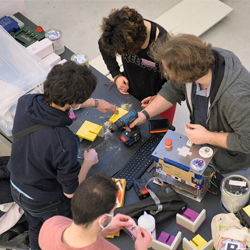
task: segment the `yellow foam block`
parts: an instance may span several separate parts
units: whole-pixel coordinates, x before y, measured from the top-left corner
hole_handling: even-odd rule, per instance
[[[113,123],[117,120],[124,115],[128,113],[128,111],[121,108],[118,108],[119,113],[118,114],[114,114],[111,118],[110,116],[109,122]]]
[[[201,236],[198,234],[189,242],[197,249],[199,249],[205,245],[206,245],[207,241]]]
[[[98,134],[99,134],[103,127],[100,125],[87,121],[85,121],[77,132],[76,135],[78,135],[80,137],[93,142],[96,138]]]
[[[245,213],[249,216],[250,216],[250,205],[247,206],[243,208],[243,209]]]

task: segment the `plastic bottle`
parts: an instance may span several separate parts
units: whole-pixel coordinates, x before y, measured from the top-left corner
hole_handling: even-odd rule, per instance
[[[144,211],[144,214],[139,217],[138,222],[138,226],[142,227],[143,228],[151,235],[152,239],[156,239],[156,233],[155,224],[155,220],[153,216],[149,214],[148,215],[146,211]]]

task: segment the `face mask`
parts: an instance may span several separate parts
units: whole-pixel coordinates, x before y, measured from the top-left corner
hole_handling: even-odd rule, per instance
[[[111,217],[111,218],[107,225],[105,225],[105,226],[100,223],[101,217],[98,222],[102,230],[103,230],[108,227],[111,223],[114,215],[112,214],[105,213],[104,215],[108,216],[106,217]]]
[[[70,108],[71,107],[70,111],[72,111],[79,110],[82,104],[78,104],[80,105],[76,108],[72,108],[70,104]]]

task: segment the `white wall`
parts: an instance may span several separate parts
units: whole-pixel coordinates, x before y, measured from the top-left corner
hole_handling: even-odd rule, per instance
[[[16,14],[14,13],[19,12],[26,16],[27,16],[26,9],[24,2],[24,0],[0,0],[0,18],[8,14]]]

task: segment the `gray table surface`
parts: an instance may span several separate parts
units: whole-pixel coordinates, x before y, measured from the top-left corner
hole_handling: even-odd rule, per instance
[[[97,137],[95,141],[91,142],[86,140],[82,140],[79,151],[79,155],[82,156],[85,149],[95,148],[99,156],[99,162],[90,169],[88,176],[98,172],[109,174],[111,176],[121,169],[129,159],[142,144],[150,136],[147,122],[140,126],[142,136],[141,140],[137,142],[130,147],[126,147],[120,140],[119,138],[122,131],[107,134],[105,137]],[[206,209],[206,219],[195,234],[177,225],[175,217],[172,218],[167,221],[160,222],[156,226],[156,232],[157,238],[163,230],[164,231],[175,236],[180,230],[182,233],[182,237],[186,237],[190,241],[196,234],[200,234],[205,240],[209,241],[211,238],[211,221],[214,215],[224,212],[220,204],[220,192],[216,195],[207,193],[201,202],[195,201],[183,196],[183,200],[187,202],[188,207],[199,213],[204,209]],[[103,75],[97,70],[90,65],[90,67],[98,79],[98,86],[91,97],[103,99],[119,107],[123,108],[129,111],[133,109],[137,111],[141,111],[140,102],[130,95],[121,95],[115,86],[112,86],[109,91],[105,83],[109,83],[110,80]],[[85,120],[104,126],[104,131],[107,131],[108,120],[114,113],[110,111],[105,114],[100,112],[94,108],[85,108],[74,112],[77,118],[69,128],[75,133],[78,130]],[[108,240],[123,250],[134,249],[134,241],[123,231],[121,231],[120,236]],[[125,192],[125,205],[140,201],[132,187],[129,191]],[[15,16],[27,24],[36,28],[37,26],[18,12]],[[69,60],[72,54],[75,54],[67,48],[65,48],[65,52],[60,57]],[[147,172],[142,176],[148,179],[153,176],[153,170],[149,173]],[[158,191],[159,187],[153,183],[149,185],[154,191]],[[178,248],[178,250],[182,249],[182,242]]]

